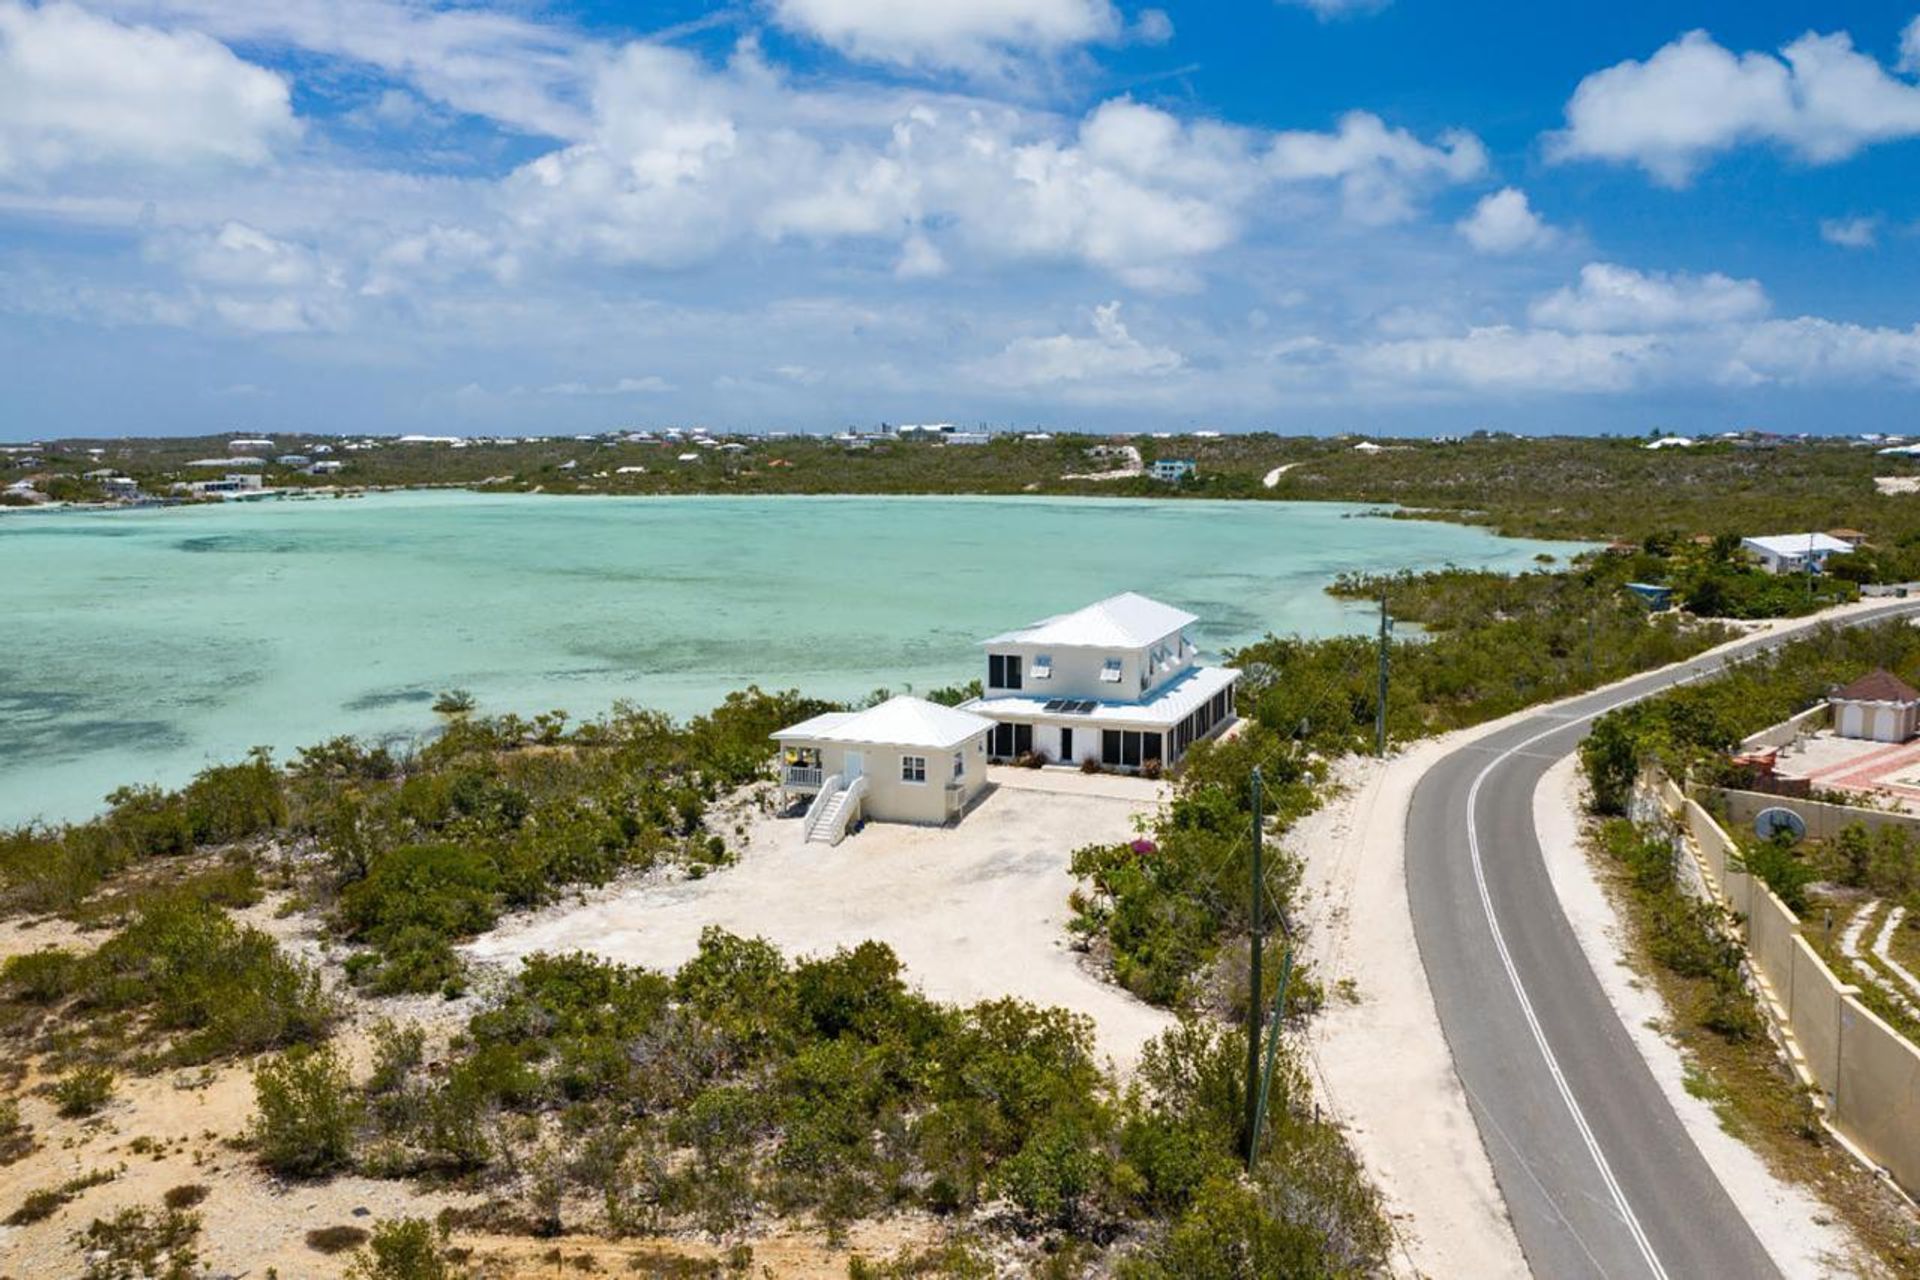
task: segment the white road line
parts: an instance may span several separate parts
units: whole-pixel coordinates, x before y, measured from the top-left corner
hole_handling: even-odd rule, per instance
[[[1669,1280],[1667,1272],[1618,1181],[1546,1037],[1506,943],[1493,906],[1481,854],[1477,828],[1477,798],[1485,778],[1509,758],[1540,741],[1640,698],[1634,697],[1567,720],[1514,745],[1486,765],[1475,778],[1468,792],[1467,834],[1474,877],[1493,941],[1536,1045],[1564,1103],[1589,1152],[1619,1214],[1656,1280]]]
[[[1657,693],[1721,672],[1731,661],[1772,648],[1806,629],[1797,627],[1779,636],[1708,659],[1673,681],[1586,712],[1565,712],[1560,722],[1508,748],[1489,762],[1475,777],[1468,794],[1467,832],[1472,867],[1481,903],[1496,949],[1537,1047],[1619,1213],[1656,1280],[1669,1280],[1668,1274],[1625,1195],[1549,1043],[1505,941],[1492,903],[1477,831],[1477,798],[1484,780],[1504,762],[1546,738]],[[1859,625],[1909,614],[1913,606],[1895,607],[1849,620],[1848,625]]]

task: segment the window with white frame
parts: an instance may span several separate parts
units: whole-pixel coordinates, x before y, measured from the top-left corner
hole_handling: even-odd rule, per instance
[[[1034,657],[1028,673],[1033,680],[1045,680],[1051,678],[1052,660],[1050,655],[1041,654]]]
[[[924,783],[926,779],[926,760],[925,756],[903,755],[901,759],[901,778],[903,782],[916,783]]]
[[[1122,660],[1116,657],[1106,659],[1100,673],[1100,680],[1104,682],[1117,683],[1122,680]]]
[[[965,751],[954,754],[952,776],[955,781],[965,778]]]

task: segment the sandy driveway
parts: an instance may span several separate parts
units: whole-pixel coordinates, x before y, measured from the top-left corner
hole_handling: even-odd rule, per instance
[[[1101,979],[1069,944],[1067,899],[1076,884],[1067,867],[1072,851],[1083,844],[1131,837],[1134,816],[1152,811],[1162,793],[1159,785],[1129,778],[995,769],[996,788],[954,828],[929,828],[872,823],[836,847],[801,842],[798,820],[757,815],[749,821],[746,849],[738,864],[697,880],[651,880],[614,886],[580,901],[515,918],[467,947],[476,960],[504,961],[538,951],[585,950],[617,960],[671,971],[694,953],[701,930],[715,924],[743,935],[764,937],[791,954],[820,953],[873,938],[894,947],[910,979],[936,1000],[967,1002],[1008,995],[1088,1014],[1095,1022],[1099,1049],[1123,1068],[1132,1066],[1143,1044],[1171,1024],[1171,1017]]]

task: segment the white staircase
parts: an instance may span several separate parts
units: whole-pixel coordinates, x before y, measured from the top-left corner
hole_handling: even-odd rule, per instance
[[[845,837],[848,825],[860,811],[868,786],[865,776],[855,778],[851,784],[847,784],[837,775],[827,780],[803,820],[804,838],[810,842],[823,842],[835,846]]]

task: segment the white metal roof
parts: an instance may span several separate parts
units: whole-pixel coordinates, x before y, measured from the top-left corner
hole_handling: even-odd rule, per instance
[[[1801,533],[1793,534],[1747,537],[1742,539],[1743,545],[1777,557],[1801,556],[1809,552],[1845,553],[1854,550],[1851,544],[1825,533]]]
[[[1125,592],[1073,612],[1043,619],[1028,626],[989,638],[984,644],[1049,644],[1067,647],[1142,648],[1198,621],[1197,616],[1133,592]]]
[[[969,711],[944,706],[906,695],[901,695],[861,712],[833,712],[821,714],[771,735],[778,740],[799,740],[950,749],[992,728],[992,721]]]
[[[1042,720],[1070,725],[1089,722],[1101,726],[1142,726],[1172,728],[1223,690],[1230,688],[1240,676],[1239,669],[1220,667],[1191,667],[1147,700],[1135,702],[1095,702],[1091,710],[1081,713],[1046,710],[1047,703],[1060,700],[1044,695],[1016,695],[974,699],[962,705],[962,710],[977,711],[994,718],[1025,722]]]

